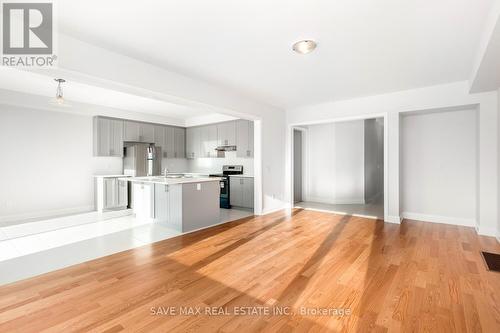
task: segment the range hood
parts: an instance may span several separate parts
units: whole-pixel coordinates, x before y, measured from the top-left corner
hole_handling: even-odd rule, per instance
[[[238,148],[234,145],[229,145],[225,146],[219,146],[214,149],[217,151],[236,151],[237,149]]]

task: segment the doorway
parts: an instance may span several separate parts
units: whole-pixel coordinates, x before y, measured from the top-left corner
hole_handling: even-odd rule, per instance
[[[293,207],[380,219],[384,219],[384,199],[385,191],[384,162],[385,126],[383,117],[377,118],[361,119],[306,125],[292,128],[292,151],[293,175],[292,180],[293,196]]]

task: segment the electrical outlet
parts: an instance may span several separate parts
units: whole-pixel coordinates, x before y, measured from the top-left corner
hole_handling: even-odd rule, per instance
[[[201,185],[199,182],[197,185],[196,183],[197,190],[200,191],[201,189]]]

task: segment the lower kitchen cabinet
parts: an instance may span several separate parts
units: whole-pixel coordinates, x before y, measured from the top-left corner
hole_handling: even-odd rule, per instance
[[[154,184],[148,183],[149,184],[133,182],[132,185],[132,205],[133,211],[137,219],[154,219]]]
[[[98,212],[103,212],[104,210],[108,210],[125,209],[128,205],[128,182],[114,177],[96,177],[96,207]]]
[[[233,206],[246,208],[253,209],[254,205],[254,179],[251,177],[246,177],[230,176],[230,204]]]
[[[155,203],[154,207],[155,213],[155,222],[162,224],[175,230],[182,230],[182,185],[174,185],[154,184],[155,191],[154,195],[155,199]]]

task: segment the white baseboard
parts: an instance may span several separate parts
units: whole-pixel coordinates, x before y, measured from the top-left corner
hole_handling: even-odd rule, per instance
[[[284,205],[276,208],[266,209],[265,209],[259,214],[257,215],[265,215],[277,212],[282,210],[289,209],[290,211],[291,207],[290,209],[289,205]]]
[[[479,226],[480,227],[476,227],[476,231],[478,235],[495,237],[497,240],[498,241],[500,242],[500,238],[497,234],[497,232],[496,228],[483,227]]]
[[[33,220],[49,218],[68,215],[72,214],[76,214],[90,212],[94,210],[93,204],[88,206],[84,206],[68,208],[52,210],[41,211],[10,215],[0,216],[0,224],[19,221],[29,220]]]
[[[396,224],[401,224],[402,218],[399,216],[387,216],[384,218],[384,222],[386,222]]]
[[[330,200],[320,197],[307,197],[302,201],[307,202],[311,202],[327,204],[333,205],[348,204],[365,204],[365,199],[363,198],[346,198],[342,199]]]
[[[464,219],[452,217],[439,216],[407,212],[404,212],[401,214],[402,218],[407,219],[421,221],[426,222],[439,223],[455,225],[473,227],[477,224],[475,220],[471,219]]]

